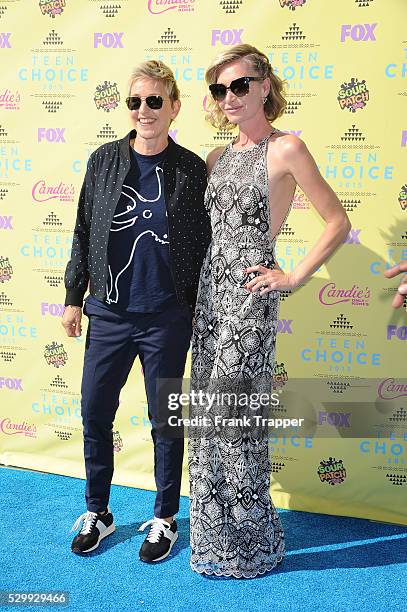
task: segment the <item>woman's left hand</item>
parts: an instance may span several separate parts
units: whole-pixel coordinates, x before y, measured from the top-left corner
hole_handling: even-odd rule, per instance
[[[263,295],[271,291],[278,290],[291,290],[296,288],[297,284],[293,273],[285,273],[282,269],[277,266],[271,269],[261,265],[256,265],[245,269],[246,273],[256,272],[259,274],[244,286],[247,290],[253,293],[260,290],[260,295]]]

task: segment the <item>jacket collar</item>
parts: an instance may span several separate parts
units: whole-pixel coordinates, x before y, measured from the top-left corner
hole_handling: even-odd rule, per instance
[[[119,140],[119,145],[121,154],[124,159],[130,164],[130,140],[136,137],[137,133],[136,129],[132,129],[125,137]],[[168,146],[169,158],[172,159],[178,154],[178,146],[172,138],[168,134]]]

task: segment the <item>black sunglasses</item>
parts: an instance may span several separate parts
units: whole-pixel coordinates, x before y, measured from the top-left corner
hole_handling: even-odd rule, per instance
[[[214,100],[218,102],[224,100],[229,89],[232,93],[238,97],[243,97],[249,93],[249,85],[251,81],[262,81],[265,79],[261,77],[244,76],[246,77],[241,77],[232,81],[229,87],[227,87],[223,84],[218,84],[218,83],[209,85],[210,91]]]
[[[145,100],[149,108],[156,110],[162,108],[164,99],[161,95],[151,95],[144,98],[137,96],[131,96],[126,98],[126,102],[127,106],[131,111],[135,110],[139,110],[142,100]]]

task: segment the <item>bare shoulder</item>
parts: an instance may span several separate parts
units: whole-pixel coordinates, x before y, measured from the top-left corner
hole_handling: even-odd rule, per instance
[[[209,152],[206,159],[206,163],[208,171],[208,174],[210,174],[216,162],[222,154],[224,151],[226,147],[222,146],[224,147],[218,147],[214,149]]]
[[[293,134],[288,134],[281,131],[273,140],[277,146],[279,155],[281,155],[284,159],[288,160],[304,156],[309,153],[305,143],[302,139],[297,136]],[[272,147],[269,147],[269,153],[272,149]]]
[[[281,173],[295,176],[300,170],[305,171],[310,171],[315,165],[315,161],[303,140],[294,134],[288,134],[281,132],[272,139],[272,147],[270,141],[267,154],[267,163],[270,168],[278,169]]]

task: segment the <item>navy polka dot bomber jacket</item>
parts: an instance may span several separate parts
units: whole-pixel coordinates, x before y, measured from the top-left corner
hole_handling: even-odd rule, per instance
[[[136,136],[136,131],[132,130],[124,138],[104,144],[93,152],[88,161],[86,173],[79,197],[71,254],[65,273],[65,283],[66,293],[65,306],[72,305],[82,306],[84,295],[88,288],[92,295],[103,300],[106,294],[107,270],[107,251],[110,227],[121,192],[124,180],[130,168],[130,140]],[[189,306],[194,311],[200,270],[211,238],[210,221],[204,205],[204,197],[207,181],[206,165],[200,157],[176,143],[168,136],[168,154],[163,165],[164,188],[168,219],[170,264],[178,301]]]

